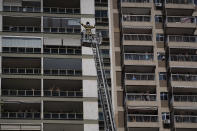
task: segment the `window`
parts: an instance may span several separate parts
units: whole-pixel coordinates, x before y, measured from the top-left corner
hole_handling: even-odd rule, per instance
[[[155,18],[155,22],[158,23],[162,23],[163,21],[163,20],[162,16],[158,15],[156,15]]]
[[[163,53],[158,52],[157,54],[158,56],[158,60],[160,60],[164,61],[165,59],[165,54]]]
[[[166,92],[161,92],[160,95],[160,99],[163,100],[168,100],[168,93]]]
[[[166,72],[160,72],[159,75],[159,80],[166,80],[167,79],[167,75]]]
[[[164,35],[162,34],[157,34],[156,37],[156,41],[161,42],[165,41],[164,40]]]
[[[170,113],[168,112],[162,112],[162,120],[169,120],[170,118]]]

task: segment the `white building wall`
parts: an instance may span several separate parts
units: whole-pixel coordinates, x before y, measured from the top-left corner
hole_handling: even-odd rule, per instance
[[[97,98],[98,97],[97,86],[97,81],[95,80],[83,80],[83,97],[96,97]]]
[[[99,127],[98,124],[84,124],[84,131],[99,131]]]
[[[86,58],[82,59],[82,74],[85,76],[96,76],[96,69],[94,59],[84,59]]]
[[[84,118],[84,120],[98,120],[98,102],[97,101],[93,102],[88,102],[84,101],[83,104]]]
[[[95,7],[94,0],[81,0],[80,2],[81,14],[95,14]]]

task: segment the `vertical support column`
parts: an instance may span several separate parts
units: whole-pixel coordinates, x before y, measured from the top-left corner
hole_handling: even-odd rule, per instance
[[[43,77],[41,80],[41,97],[45,96],[44,95],[44,88],[43,85],[44,87],[43,82]]]
[[[41,0],[41,12],[43,12],[43,0]]]
[[[41,73],[43,76],[44,72],[44,67],[43,69],[44,65],[43,67],[44,58],[42,57],[41,57]]]
[[[0,52],[2,52],[2,47],[3,41],[2,40],[2,36],[0,36]],[[2,72],[2,56],[0,56],[0,75]]]
[[[45,124],[41,123],[41,131],[44,131],[44,125]]]
[[[44,118],[44,103],[42,99],[41,101],[41,120],[45,119]]]
[[[3,17],[4,16],[0,15],[0,33],[3,29]]]
[[[3,11],[3,0],[0,0],[0,11]]]
[[[41,16],[41,32],[44,32],[44,18],[45,17]]]

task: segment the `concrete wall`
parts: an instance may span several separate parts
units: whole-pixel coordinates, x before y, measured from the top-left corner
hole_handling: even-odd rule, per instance
[[[83,80],[83,96],[86,97],[98,97],[97,86],[97,81],[95,80]]]
[[[84,124],[84,131],[99,131],[99,127],[98,124]]]
[[[84,116],[84,120],[98,120],[98,102],[83,102],[83,108]]]
[[[95,12],[95,7],[94,0],[81,0],[80,2],[81,14],[94,14]]]
[[[96,76],[96,69],[94,59],[82,59],[82,74],[86,76]]]
[[[0,0],[0,11],[4,10],[3,9],[3,0]]]

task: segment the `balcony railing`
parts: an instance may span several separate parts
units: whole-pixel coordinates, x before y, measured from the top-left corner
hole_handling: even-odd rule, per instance
[[[175,122],[180,123],[197,123],[197,116],[191,115],[175,115]]]
[[[3,11],[10,12],[23,12],[32,13],[36,13],[41,12],[41,8],[39,7],[28,7],[14,6],[3,6]]]
[[[124,34],[124,40],[138,41],[152,41],[152,35],[142,34]]]
[[[2,112],[1,115],[1,119],[40,119],[40,112]]]
[[[41,73],[41,69],[39,68],[3,68],[2,70],[3,74],[17,74],[32,75],[39,75]]]
[[[171,35],[169,36],[168,37],[168,41],[171,42],[189,42],[193,43],[197,42],[197,37],[195,36],[183,36],[175,35]]]
[[[158,116],[156,115],[148,115],[134,114],[128,114],[128,122],[158,122]]]
[[[166,20],[167,22],[172,23],[195,23],[195,17],[188,17],[178,16],[174,17],[176,16],[168,16]]]
[[[151,80],[151,81],[155,80],[155,74],[151,73],[125,73],[125,79],[128,80]]]
[[[171,77],[172,81],[197,81],[197,75],[187,74],[172,74]]]
[[[108,0],[95,0],[95,5],[98,6],[107,6],[108,4]]]
[[[41,96],[41,91],[39,90],[16,90],[6,89],[2,89],[2,95],[5,96],[22,96],[20,97],[27,96],[31,96],[29,97],[34,96]]]
[[[40,54],[41,52],[41,48],[28,48],[14,47],[3,47],[3,53],[17,53],[32,54]]]
[[[82,75],[82,71],[80,70],[76,70],[62,69],[44,69],[44,74],[47,75],[51,75],[66,76],[81,76]]]
[[[44,96],[51,97],[55,96],[56,97],[82,97],[83,95],[82,91],[57,91],[49,90],[45,90],[44,92]]]
[[[128,15],[124,14],[123,17],[123,21],[137,22],[150,22],[151,20],[151,16],[147,15],[141,16],[132,15]]]
[[[62,120],[60,119],[65,120],[83,120],[83,114],[81,113],[44,113],[44,119],[53,119]]]
[[[44,53],[47,54],[55,54],[66,55],[64,54],[69,55],[81,55],[81,49],[77,49],[67,48],[44,48]]]
[[[197,102],[197,95],[174,95],[174,101],[181,102]]]
[[[59,14],[80,14],[80,8],[64,8],[50,7],[44,7],[43,10],[44,13]]]
[[[122,2],[126,2],[137,3],[150,3],[152,1],[150,0],[122,0]]]
[[[125,60],[153,60],[153,54],[151,53],[125,53],[124,56],[125,56]]]
[[[37,26],[16,26],[7,25],[3,26],[3,31],[14,32],[41,32],[41,27]]]
[[[132,101],[156,101],[156,94],[152,94],[144,93],[145,94],[137,93],[127,93],[127,100]]]
[[[170,55],[170,60],[173,61],[186,61],[193,62],[197,62],[197,55]]]
[[[166,0],[166,4],[194,4],[194,1],[192,0]]]
[[[70,33],[79,34],[81,31],[82,30],[78,27],[44,27],[44,32],[47,33]]]

